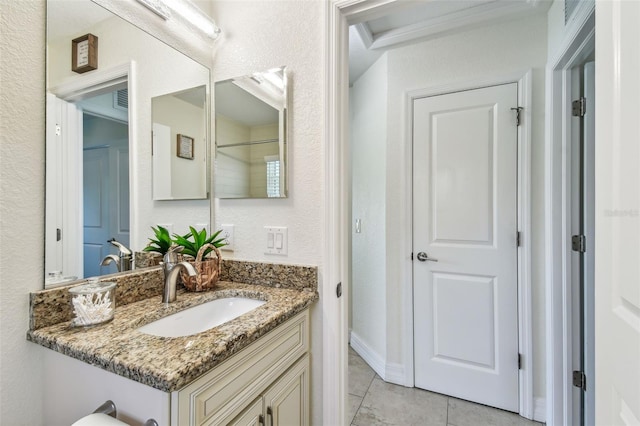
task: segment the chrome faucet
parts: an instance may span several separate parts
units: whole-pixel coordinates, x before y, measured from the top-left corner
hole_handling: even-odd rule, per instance
[[[109,254],[103,258],[100,264],[100,266],[106,266],[110,264],[111,263],[115,263],[118,271],[119,272],[121,271],[120,260],[117,256],[113,254]]]
[[[119,271],[128,271],[132,269],[132,256],[133,254],[131,250],[122,244],[117,241],[113,238],[107,241],[118,249],[119,261],[120,266]]]
[[[106,242],[108,242],[117,247],[119,252],[118,256],[111,254],[106,256],[101,260],[100,266],[106,266],[111,263],[115,263],[118,271],[119,272],[132,270],[132,251],[128,248],[114,239],[114,237]]]
[[[183,246],[171,246],[163,258],[164,282],[164,287],[162,301],[164,303],[170,303],[176,301],[176,296],[177,280],[181,269],[183,269],[191,276],[196,276],[196,269],[188,262],[178,262],[178,254],[183,250]]]

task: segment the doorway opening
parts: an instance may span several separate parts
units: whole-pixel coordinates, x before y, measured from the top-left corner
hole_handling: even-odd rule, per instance
[[[594,55],[590,54],[588,59],[571,70],[573,83],[572,92],[571,161],[571,237],[572,241],[571,268],[571,326],[572,342],[571,346],[572,358],[572,416],[575,424],[586,425],[595,424],[595,403],[593,381],[595,375],[594,346],[594,271],[595,259],[593,243],[595,239],[595,70]],[[587,378],[591,378],[591,383],[587,384]]]
[[[129,157],[128,94],[126,88],[99,95],[88,97],[77,103],[83,114],[82,142],[83,156],[83,202],[83,267],[85,277],[98,276],[118,272],[115,262],[104,262],[108,255],[115,254],[115,247],[108,242],[113,239],[126,247],[130,246],[129,217]]]
[[[383,337],[383,341],[368,342],[358,328],[358,318],[354,317],[350,329],[351,344],[386,382],[414,387],[414,327],[413,323],[415,282],[413,270],[416,260],[411,260],[411,254],[417,255],[412,236],[412,227],[416,220],[411,210],[412,197],[411,168],[413,157],[411,146],[412,128],[411,113],[415,99],[507,83],[518,83],[519,93],[509,108],[522,107],[519,143],[524,144],[518,150],[522,155],[517,161],[517,168],[523,177],[530,174],[532,117],[540,112],[543,106],[532,102],[533,73],[519,71],[532,66],[543,67],[544,57],[515,64],[496,64],[496,68],[466,75],[464,81],[446,78],[447,69],[457,69],[452,58],[448,65],[439,65],[436,60],[426,64],[419,59],[422,55],[432,58],[438,53],[429,51],[430,44],[420,43],[413,47],[408,45],[381,57],[367,72],[368,81],[358,80],[351,89],[352,95],[357,97],[358,85],[367,87],[361,90],[370,96],[359,104],[374,109],[373,97],[382,92],[379,110],[391,117],[368,121],[364,146],[360,151],[347,154],[353,163],[360,161],[378,167],[362,180],[367,184],[362,190],[356,189],[357,179],[355,167],[346,175],[352,175],[351,201],[363,195],[376,200],[378,207],[358,210],[351,205],[353,212],[346,228],[351,231],[352,250],[357,250],[357,240],[366,235],[374,237],[365,246],[379,251],[374,255],[354,254],[352,262],[352,305],[374,312],[371,323],[375,338]],[[531,269],[530,261],[532,238],[529,200],[531,187],[530,178],[518,179],[518,217],[523,245],[519,252],[518,272],[518,281],[522,288],[512,302],[518,305],[518,317],[513,324],[519,330],[510,360],[517,378],[516,406],[510,408],[528,418],[534,417],[533,382],[532,308]],[[377,299],[358,299],[360,289],[355,287],[357,268],[363,267],[368,274],[363,287]],[[438,43],[451,43],[447,51],[455,50],[462,37],[474,38],[462,32],[442,39]],[[415,63],[415,72],[393,66],[392,61],[401,56],[399,64],[408,64],[409,58]],[[362,112],[350,102],[351,119],[361,119]],[[474,62],[473,55],[460,55],[457,59],[468,64]],[[377,226],[372,213],[381,213],[383,226]],[[518,230],[513,227],[511,241],[515,251]],[[441,75],[439,79],[425,77],[427,68],[433,73]],[[517,371],[518,353],[521,355],[522,370]],[[515,124],[517,112],[507,109]],[[474,35],[491,34],[485,27]],[[537,132],[543,127],[543,121],[537,120]],[[378,138],[382,140],[381,150],[376,150]],[[502,27],[519,24],[504,21]],[[543,18],[531,25],[543,25]],[[428,89],[414,90],[417,84]],[[380,129],[380,123],[387,123],[387,128]],[[537,85],[536,92],[542,91],[542,85]],[[522,45],[517,52],[522,58]],[[381,181],[375,189],[370,185]],[[392,224],[388,218],[392,216],[396,219]]]
[[[580,10],[580,16],[568,25],[567,34],[557,58],[551,60],[547,80],[547,102],[546,179],[547,183],[545,263],[547,275],[545,279],[546,331],[547,356],[546,361],[546,420],[548,424],[594,424],[594,397],[594,284],[593,280],[594,250],[594,182],[595,172],[593,148],[593,123],[595,119],[594,96],[589,82],[594,79],[591,70],[595,49],[595,7],[584,5]],[[572,115],[575,100],[576,116]]]

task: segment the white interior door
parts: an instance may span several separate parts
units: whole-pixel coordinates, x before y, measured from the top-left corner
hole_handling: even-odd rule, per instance
[[[45,273],[60,271],[63,276],[83,276],[81,243],[82,239],[82,190],[81,186],[82,174],[82,112],[74,104],[58,98],[51,94],[47,94],[47,115],[46,120],[47,134],[46,155],[47,159],[46,176],[46,196]]]
[[[512,411],[518,411],[517,236],[517,133],[515,114],[510,109],[517,106],[517,84],[513,83],[415,100],[413,116],[413,160],[414,342],[415,385],[422,388]]]
[[[595,286],[596,350],[595,357],[596,425],[640,425],[640,124],[640,25],[640,1],[596,1],[597,26],[596,31],[596,82],[595,209],[596,249]]]

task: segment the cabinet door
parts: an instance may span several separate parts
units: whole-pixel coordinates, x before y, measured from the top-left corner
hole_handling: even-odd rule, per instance
[[[264,426],[263,407],[263,398],[259,397],[249,406],[241,413],[234,419],[228,423],[223,420],[223,424],[228,424],[230,426]]]
[[[274,383],[264,395],[264,400],[267,422],[267,426],[301,426],[309,424],[309,358],[306,354],[280,378]]]

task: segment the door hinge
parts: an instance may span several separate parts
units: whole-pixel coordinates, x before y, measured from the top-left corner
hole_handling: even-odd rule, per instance
[[[61,126],[58,124],[56,124],[55,129],[55,134],[56,136],[60,136],[61,134]]]
[[[62,237],[62,232],[60,228],[57,228],[56,231],[56,241],[61,241]]]
[[[340,298],[342,294],[342,284],[341,282],[337,284],[336,291],[337,297]]]
[[[584,372],[582,371],[573,371],[573,386],[577,387],[583,390],[584,391],[586,391],[586,376]]]
[[[520,126],[521,122],[521,112],[523,109],[523,107],[515,107],[510,109],[513,111],[516,111],[516,126]]]
[[[571,240],[572,242],[572,250],[574,251],[583,253],[586,252],[586,237],[583,235],[573,235]]]
[[[521,246],[522,240],[521,236],[521,232],[518,231],[516,235],[516,243],[517,247]]]
[[[518,354],[518,370],[521,370],[522,368],[522,356],[519,352]]]
[[[586,111],[586,98],[582,97],[580,97],[580,98],[572,102],[572,115],[576,117],[582,117],[585,115]]]

